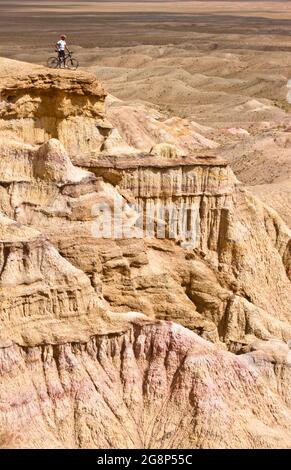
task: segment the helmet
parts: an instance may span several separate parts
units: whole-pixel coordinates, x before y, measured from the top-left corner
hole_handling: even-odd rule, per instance
[[[62,35],[61,34],[60,39],[65,40],[66,38],[66,36],[65,35]]]

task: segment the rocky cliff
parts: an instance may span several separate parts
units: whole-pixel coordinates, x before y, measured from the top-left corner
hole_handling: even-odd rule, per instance
[[[154,155],[141,153],[126,144],[104,115],[105,90],[96,78],[84,72],[52,71],[7,60],[1,60],[0,149],[0,422],[1,426],[0,447],[61,447],[290,447],[290,354],[288,345],[291,338],[290,231],[277,214],[244,190],[225,161],[214,156],[184,156],[171,150]]]
[[[1,350],[0,362],[1,372],[1,430],[9,430],[4,446],[56,447],[183,448],[285,447],[290,445],[290,365],[284,349],[275,368],[266,352],[257,358],[255,354],[237,356],[219,350],[209,343],[182,327],[168,323],[161,322],[130,325],[120,333],[93,335],[86,340],[53,344],[40,344],[34,347],[12,346]],[[260,373],[260,366],[256,363],[263,364],[264,374]]]

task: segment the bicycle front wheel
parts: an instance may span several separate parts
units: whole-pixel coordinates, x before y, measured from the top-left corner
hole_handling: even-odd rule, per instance
[[[71,58],[66,60],[66,67],[71,70],[76,70],[79,66],[79,62],[75,59]]]
[[[55,69],[59,67],[60,66],[59,59],[56,57],[50,57],[47,61],[47,65],[49,68],[53,68]]]

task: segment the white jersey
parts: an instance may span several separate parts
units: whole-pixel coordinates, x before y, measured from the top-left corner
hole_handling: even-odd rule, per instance
[[[58,50],[61,51],[65,51],[66,45],[66,41],[64,40],[60,40],[57,42]]]

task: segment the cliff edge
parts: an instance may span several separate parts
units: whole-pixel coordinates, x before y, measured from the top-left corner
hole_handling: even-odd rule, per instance
[[[106,116],[106,93],[98,79],[85,72],[51,71],[42,67],[0,59],[0,373],[0,447],[290,447],[291,402],[290,391],[291,287],[290,282],[291,232],[278,215],[244,189],[224,160],[213,154],[184,156],[165,143],[162,149],[145,154],[126,144]]]

